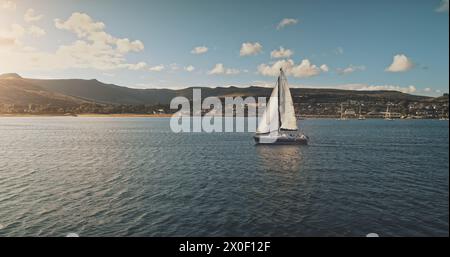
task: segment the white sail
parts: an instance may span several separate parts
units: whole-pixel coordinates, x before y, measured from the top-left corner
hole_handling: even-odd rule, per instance
[[[275,87],[266,106],[266,107],[262,116],[260,116],[259,124],[257,129],[257,133],[267,133],[275,131],[278,131],[279,127],[278,103],[278,87]],[[258,114],[259,116],[259,111]]]
[[[287,81],[282,69],[280,69],[280,75],[278,78],[277,83],[272,93],[265,110],[261,117],[259,111],[258,114],[260,118],[257,133],[254,137],[256,144],[272,144],[276,143],[285,144],[307,144],[308,139],[305,135],[297,133],[288,133],[280,131],[282,130],[298,130],[292,96],[291,96]]]
[[[296,130],[298,129],[297,124],[293,102],[293,101],[287,81],[283,71],[282,70],[279,78],[280,88],[280,105],[281,125],[281,129],[292,130]]]

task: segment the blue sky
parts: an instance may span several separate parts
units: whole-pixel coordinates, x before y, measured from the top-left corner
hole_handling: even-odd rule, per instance
[[[232,1],[197,0],[183,1],[141,1],[95,0],[62,1],[49,0],[27,1],[0,0],[0,73],[15,72],[27,77],[52,78],[96,78],[102,81],[137,88],[181,88],[189,86],[247,86],[251,85],[272,86],[279,66],[288,71],[290,85],[297,87],[326,87],[348,89],[393,89],[416,94],[437,95],[448,92],[449,82],[448,0],[346,1]]]

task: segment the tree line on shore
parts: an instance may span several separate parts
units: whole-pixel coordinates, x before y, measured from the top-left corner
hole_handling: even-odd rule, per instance
[[[405,100],[399,101],[389,101],[389,99],[381,99],[377,101],[362,101],[350,100],[338,102],[322,102],[315,99],[311,99],[301,102],[294,103],[296,113],[300,116],[307,116],[330,117],[340,116],[343,111],[346,115],[352,117],[360,114],[369,117],[377,117],[382,116],[388,105],[391,113],[396,113],[400,116],[405,116],[425,118],[435,118],[448,117],[448,96],[445,98],[435,98],[435,100],[419,101],[409,101]],[[0,114],[33,114],[37,115],[42,114],[168,114],[177,112],[178,110],[170,109],[170,106],[165,104],[141,104],[135,105],[115,104],[84,103],[77,105],[66,106],[51,104],[30,104],[26,105],[8,104],[0,104]],[[203,110],[206,114],[209,110]]]

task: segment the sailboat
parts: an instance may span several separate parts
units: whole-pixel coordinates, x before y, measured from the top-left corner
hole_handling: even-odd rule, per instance
[[[268,103],[259,123],[254,139],[257,144],[295,144],[306,145],[308,141],[308,138],[300,132],[297,126],[297,122],[292,98],[285,74],[281,68],[280,70],[280,74],[277,80],[277,83],[271,95]]]
[[[389,110],[389,105],[387,105],[387,109],[385,113],[384,118],[386,120],[393,121],[393,117],[392,119],[391,114]]]
[[[337,120],[348,120],[346,116],[345,117],[345,113],[343,109],[343,105],[341,102],[341,108],[340,113],[341,115],[339,119]]]
[[[359,107],[359,115],[358,120],[365,120],[366,119],[365,116],[362,115],[361,110],[361,104]]]

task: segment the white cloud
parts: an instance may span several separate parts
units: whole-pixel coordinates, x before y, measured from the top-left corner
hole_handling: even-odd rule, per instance
[[[362,65],[358,66],[350,65],[348,67],[344,68],[338,68],[337,71],[340,74],[349,74],[358,71],[363,71],[367,68],[366,67]]]
[[[117,38],[111,35],[104,31],[106,25],[103,23],[94,21],[88,14],[75,12],[69,18],[69,19],[63,22],[58,19],[55,19],[55,26],[59,29],[65,30],[73,32],[81,39],[87,40],[96,44],[102,44],[115,46],[120,53],[137,52],[144,50],[144,45],[140,40],[131,41],[127,38]]]
[[[329,67],[325,64],[322,64],[320,67],[320,69],[324,72],[328,72],[329,71]]]
[[[126,64],[123,66],[131,70],[142,70],[146,68],[147,68],[147,64],[144,62],[139,62],[135,64]]]
[[[186,67],[184,67],[185,72],[186,71],[191,72],[195,70],[195,67],[191,65],[190,65]]]
[[[290,83],[289,86],[292,88],[311,88],[334,89],[346,90],[367,91],[375,91],[384,90],[393,91],[397,91],[410,94],[418,91],[415,86],[411,85],[407,86],[391,85],[371,85],[363,83],[346,84],[330,85],[316,85],[294,84]],[[266,87],[274,87],[274,81],[254,81],[251,86]],[[245,86],[247,85],[242,85]]]
[[[440,5],[436,10],[436,12],[448,13],[449,11],[449,0],[442,0]]]
[[[131,41],[125,38],[118,38],[105,32],[105,23],[94,21],[91,17],[86,14],[80,13],[74,13],[65,21],[55,20],[55,26],[60,29],[75,33],[79,39],[71,43],[58,46],[56,51],[52,52],[38,50],[23,44],[21,39],[24,35],[41,36],[46,32],[37,26],[32,26],[26,29],[19,25],[15,24],[7,31],[0,31],[0,41],[2,45],[0,48],[0,54],[3,60],[0,60],[1,64],[5,69],[17,71],[66,69],[71,68],[81,68],[102,70],[125,69],[137,70],[145,68],[143,62],[134,64],[129,64],[126,59],[127,52],[134,52],[143,51],[144,45],[139,40]],[[5,44],[10,44],[5,49]]]
[[[20,47],[22,46],[27,49],[31,49],[28,47],[23,46],[21,39],[27,35],[30,35],[34,37],[41,37],[45,35],[46,31],[38,26],[32,25],[30,27],[26,28],[18,24],[12,24],[10,28],[6,29],[0,29],[0,46],[7,47]]]
[[[0,29],[0,46],[9,47],[17,46],[21,45],[21,41],[22,37],[26,35],[26,29],[22,26],[18,24],[13,24],[7,29]]]
[[[208,74],[213,75],[221,75],[219,74],[232,75],[239,74],[240,72],[239,70],[232,68],[225,68],[223,64],[221,63],[219,63],[215,65],[215,66],[212,70],[208,72]]]
[[[271,52],[271,58],[288,58],[292,56],[293,55],[293,51],[289,49],[285,49],[282,47],[278,48],[280,49],[276,49]]]
[[[132,42],[127,38],[123,38],[125,39],[117,39],[116,43],[117,47],[117,50],[121,52],[121,53],[136,52],[142,51],[144,48],[144,46],[142,42],[138,40],[132,41]]]
[[[125,64],[125,58],[111,46],[107,44],[92,43],[81,40],[78,40],[69,45],[64,45],[60,46],[53,57],[62,67],[71,68],[92,68],[100,70],[110,70],[124,67],[129,69],[129,66]]]
[[[426,92],[430,92],[433,90],[431,88],[427,87],[428,88],[424,88],[423,91]]]
[[[35,14],[35,10],[30,8],[30,9],[27,10],[24,15],[24,20],[27,22],[35,22],[41,20],[43,17],[43,15],[39,15]]]
[[[293,25],[298,23],[298,20],[297,19],[289,18],[283,18],[285,19],[281,20],[277,26],[278,31],[279,30],[289,25]]]
[[[41,37],[45,35],[46,35],[46,31],[43,29],[37,26],[33,25],[32,26],[28,28],[28,33],[33,36],[37,37]]]
[[[9,10],[7,11],[12,11],[16,10],[17,6],[15,2],[11,1],[4,1],[0,0],[0,9]]]
[[[262,45],[258,42],[253,43],[249,42],[245,42],[247,43],[243,43],[240,50],[240,56],[246,56],[255,55],[259,54],[262,50]]]
[[[19,39],[25,35],[26,31],[24,27],[18,24],[12,24],[9,30],[6,30],[0,31],[0,35],[3,35],[13,37],[17,39]]]
[[[59,29],[67,30],[76,33],[79,38],[87,38],[92,41],[96,41],[95,39],[102,38],[109,43],[113,41],[113,37],[105,32],[104,31],[105,27],[106,27],[104,23],[94,21],[88,14],[75,12],[65,21],[61,21],[60,19],[54,19],[55,26]]]
[[[334,88],[350,90],[371,91],[385,90],[394,91],[399,91],[405,93],[413,93],[417,92],[417,90],[415,86],[411,85],[405,87],[394,85],[377,85],[357,84],[348,84],[344,85],[339,85]]]
[[[146,64],[142,62],[135,64],[127,64],[125,61],[125,54],[131,52],[138,52],[144,49],[143,43],[139,40],[131,41],[127,38],[117,38],[112,35],[105,32],[106,25],[102,22],[94,21],[88,14],[75,12],[65,21],[61,21],[55,18],[55,26],[60,29],[69,31],[74,33],[78,36],[79,40],[70,45],[60,47],[56,54],[59,55],[68,56],[68,60],[72,60],[72,65],[76,67],[89,67],[102,70],[109,69],[123,68],[124,67],[132,70],[136,70],[145,68]]]
[[[205,46],[198,46],[193,49],[191,51],[192,54],[203,54],[207,52],[208,52],[208,48]]]
[[[149,68],[150,71],[159,72],[164,70],[165,68],[165,66],[161,64],[161,65],[154,66]]]
[[[387,66],[386,71],[391,72],[402,72],[407,71],[413,68],[414,64],[413,63],[406,55],[402,54],[399,54],[394,56],[392,64],[388,67]]]
[[[300,64],[296,65],[292,59],[287,60],[280,60],[271,64],[273,65],[262,64],[258,66],[258,72],[265,76],[278,76],[279,74],[280,68],[284,68],[283,69],[286,75],[301,78],[316,76],[323,72],[327,72],[329,69],[327,65],[322,65],[319,67],[313,64],[307,59],[302,60]]]

